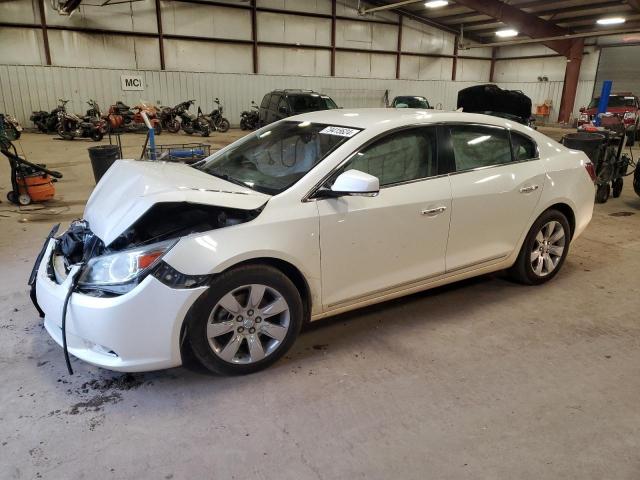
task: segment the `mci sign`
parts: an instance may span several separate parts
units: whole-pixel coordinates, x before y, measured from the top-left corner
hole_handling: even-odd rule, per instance
[[[121,84],[122,90],[127,91],[140,91],[144,90],[145,84],[144,86],[144,81],[142,76],[130,75],[121,75]]]

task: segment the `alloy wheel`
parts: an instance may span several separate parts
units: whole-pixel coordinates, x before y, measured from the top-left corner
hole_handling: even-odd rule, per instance
[[[239,287],[225,294],[215,305],[208,319],[206,332],[209,345],[214,353],[224,361],[237,364],[249,364],[261,361],[273,353],[284,340],[288,332],[290,324],[290,308],[282,294],[272,287],[260,284],[251,284]]]
[[[531,266],[535,274],[540,277],[545,277],[555,270],[561,259],[565,248],[566,240],[565,230],[559,221],[551,220],[544,225],[537,234],[535,238],[533,249],[530,256]]]

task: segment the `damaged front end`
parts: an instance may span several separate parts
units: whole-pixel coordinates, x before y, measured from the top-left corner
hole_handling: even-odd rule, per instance
[[[193,288],[207,284],[209,275],[186,275],[177,271],[161,259],[182,237],[195,233],[204,232],[247,222],[257,217],[263,208],[245,210],[184,202],[156,203],[128,228],[107,245],[93,232],[88,222],[83,220],[74,221],[66,232],[57,238],[56,245],[47,270],[50,278],[58,284],[64,282],[74,266],[81,266],[77,282],[76,290],[85,294],[100,297],[121,295],[128,292],[150,275],[172,288]]]

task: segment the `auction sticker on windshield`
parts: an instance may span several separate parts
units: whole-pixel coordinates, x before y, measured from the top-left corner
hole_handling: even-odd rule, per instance
[[[341,136],[346,137],[351,137],[358,133],[360,130],[348,128],[333,126],[328,126],[318,133],[324,134]]]

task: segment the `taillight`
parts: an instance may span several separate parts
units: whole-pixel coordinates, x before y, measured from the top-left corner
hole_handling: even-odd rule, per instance
[[[593,163],[589,161],[585,163],[585,167],[589,176],[590,176],[591,180],[595,183],[597,177],[596,176],[595,168]]]
[[[636,119],[636,113],[631,111],[630,111],[624,113],[623,120],[624,123],[634,123]]]

